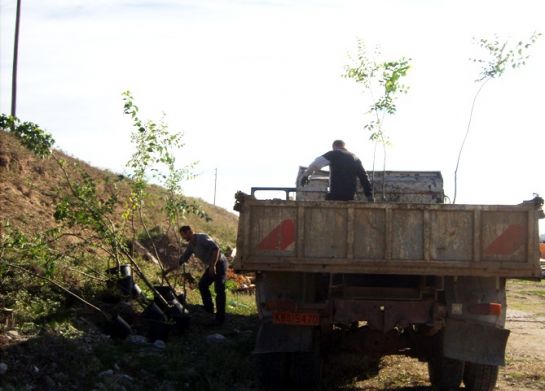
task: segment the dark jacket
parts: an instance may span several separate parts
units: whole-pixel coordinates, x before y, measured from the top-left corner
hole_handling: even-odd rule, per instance
[[[372,188],[365,170],[359,158],[349,151],[341,149],[335,149],[324,154],[323,157],[329,161],[330,173],[330,192],[327,197],[328,200],[353,200],[357,187],[357,177],[360,180],[366,196],[369,197],[372,195]]]

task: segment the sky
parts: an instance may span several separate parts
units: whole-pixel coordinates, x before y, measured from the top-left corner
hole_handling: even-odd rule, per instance
[[[411,69],[405,81],[411,89],[397,101],[398,111],[383,123],[392,143],[386,154],[386,170],[442,171],[445,193],[452,198],[457,154],[466,130],[480,68],[468,59],[484,55],[472,38],[498,38],[512,42],[527,41],[532,32],[545,32],[545,4],[539,0],[504,1],[396,0],[371,1],[327,0],[155,0],[23,0],[19,52],[17,117],[38,123],[55,137],[57,148],[99,167],[123,173],[134,147],[130,144],[131,120],[123,114],[122,92],[130,89],[144,119],[159,120],[163,112],[171,130],[183,131],[185,146],[176,154],[180,165],[198,161],[196,179],[183,183],[185,193],[213,203],[215,172],[217,168],[216,204],[231,211],[236,190],[248,192],[252,186],[294,186],[297,169],[329,150],[333,139],[344,139],[349,149],[360,157],[368,171],[373,167],[373,145],[365,128],[371,96],[352,80],[341,77],[351,55],[355,55],[358,38],[371,49],[379,46],[384,60],[411,58]],[[516,204],[538,193],[545,197],[545,36],[530,49],[528,64],[488,83],[477,100],[471,128],[459,167],[457,203],[480,204]],[[11,73],[16,0],[0,0],[0,112],[10,113]],[[382,156],[378,155],[374,167],[382,169]]]

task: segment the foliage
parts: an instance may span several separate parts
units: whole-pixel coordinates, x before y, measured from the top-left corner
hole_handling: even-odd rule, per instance
[[[497,36],[491,39],[482,38],[478,39],[474,38],[474,41],[486,52],[487,58],[473,58],[470,60],[481,65],[479,77],[475,82],[481,82],[488,79],[501,77],[508,68],[516,69],[525,65],[529,57],[527,53],[528,49],[533,45],[542,34],[540,33],[534,33],[529,37],[527,42],[519,41],[513,45],[509,45],[509,41],[500,41]]]
[[[500,78],[508,68],[517,69],[525,65],[529,56],[527,53],[528,49],[534,44],[541,35],[541,33],[533,33],[529,38],[527,42],[519,41],[514,45],[510,45],[508,40],[500,41],[497,36],[492,39],[482,38],[478,40],[474,38],[474,40],[485,52],[484,58],[475,58],[469,59],[473,62],[481,65],[479,76],[475,81],[479,86],[474,96],[470,111],[466,132],[459,149],[456,166],[454,174],[454,190],[453,203],[456,203],[458,185],[457,180],[457,175],[462,154],[466,141],[470,131],[473,114],[478,96],[484,87],[490,80]]]
[[[149,189],[146,174],[151,171],[152,178],[164,179],[168,186],[169,195],[172,205],[167,204],[164,217],[170,222],[173,214],[181,212],[209,218],[196,203],[188,202],[181,193],[180,181],[190,176],[190,168],[175,170],[174,148],[182,145],[180,134],[171,135],[163,121],[158,125],[150,121],[144,124],[137,116],[138,108],[133,103],[128,92],[125,98],[125,112],[131,116],[137,130],[132,139],[138,148],[128,164],[133,170],[129,184],[131,191],[129,196],[118,189],[119,183],[124,180],[123,176],[105,176],[103,180],[99,180],[77,162],[71,163],[50,150],[54,142],[51,135],[35,124],[4,115],[0,116],[0,127],[13,135],[30,151],[42,158],[49,158],[60,171],[64,179],[62,188],[55,197],[54,217],[57,224],[51,230],[37,230],[37,234],[27,235],[7,224],[1,227],[0,248],[0,296],[7,295],[0,302],[2,306],[14,305],[20,315],[32,311],[35,319],[54,307],[46,303],[42,306],[37,299],[34,305],[28,305],[14,299],[15,292],[24,293],[33,275],[64,282],[80,291],[90,287],[90,294],[97,294],[97,287],[82,280],[81,276],[105,282],[103,269],[109,268],[112,260],[118,264],[123,260],[137,266],[129,250],[129,239],[121,217],[124,203],[138,209],[140,218]],[[48,300],[49,294],[43,290],[44,283],[39,281],[40,300]],[[168,170],[168,174],[161,175],[160,164]],[[32,320],[32,314],[19,321]],[[30,273],[23,278],[24,269]],[[73,277],[73,273],[79,273],[79,278]],[[58,302],[58,296],[51,300]],[[165,191],[155,192],[164,195]]]
[[[55,159],[64,174],[69,191],[56,205],[54,217],[65,229],[76,229],[77,235],[90,248],[100,248],[118,263],[120,258],[128,252],[126,237],[114,222],[115,220],[116,207],[119,203],[119,197],[115,183],[110,188],[110,192],[107,198],[102,198],[98,195],[96,182],[88,173],[76,164],[71,167],[74,171],[70,171],[65,160]],[[109,180],[105,179],[107,185]]]
[[[0,114],[0,129],[7,131],[11,130],[11,133],[15,135],[25,147],[26,147],[38,156],[42,158],[48,156],[54,143],[54,139],[49,133],[42,129],[37,124],[30,122],[22,122],[17,118],[3,114]]]
[[[408,86],[402,83],[402,78],[406,76],[410,68],[410,59],[402,58],[398,60],[381,62],[376,59],[372,59],[367,53],[364,41],[358,40],[356,60],[354,60],[352,65],[346,66],[344,77],[352,79],[357,83],[363,86],[364,90],[369,90],[373,97],[375,90],[380,91],[380,95],[371,105],[369,109],[369,113],[374,113],[374,119],[365,124],[364,128],[370,132],[370,140],[387,144],[389,141],[383,127],[384,118],[386,114],[391,115],[395,114],[397,110],[396,101],[399,94],[405,94],[408,90]],[[379,58],[380,54],[377,48],[375,52],[375,57]]]
[[[43,327],[57,321],[61,318],[65,319],[67,314],[63,297],[59,292],[55,292],[50,285],[45,284],[39,280],[34,280],[29,273],[47,278],[51,279],[61,274],[66,275],[66,271],[58,266],[66,260],[63,252],[58,250],[55,245],[60,237],[60,230],[56,228],[32,235],[27,235],[6,222],[1,228],[0,243],[0,260],[0,307],[11,308],[14,314],[14,322],[21,331],[27,333],[33,333],[38,331]],[[22,269],[29,271],[28,273],[21,273]],[[4,326],[0,322],[0,329]],[[16,264],[17,268],[11,267]],[[10,322],[5,322],[6,326]]]
[[[397,60],[389,61],[379,61],[380,51],[376,49],[374,55],[375,59],[371,58],[367,53],[366,47],[363,41],[358,40],[356,58],[351,65],[346,66],[344,77],[352,79],[363,87],[364,91],[369,91],[371,96],[374,101],[369,108],[368,112],[374,117],[364,124],[364,128],[370,133],[369,141],[370,140],[375,142],[375,150],[373,158],[373,171],[372,184],[374,180],[376,149],[379,142],[383,147],[383,178],[386,168],[386,146],[391,142],[384,128],[384,122],[386,115],[394,115],[397,111],[396,101],[400,94],[405,94],[408,90],[408,86],[402,83],[403,79],[407,74],[410,68],[410,59],[403,57]],[[380,91],[378,98],[374,99],[376,91]],[[385,199],[384,186],[383,191],[382,198]]]
[[[4,260],[17,260],[18,263],[30,264],[35,269],[39,269],[45,276],[50,276],[54,273],[56,262],[58,258],[53,249],[51,244],[58,238],[59,232],[57,228],[38,233],[32,237],[26,235],[19,230],[11,226],[10,222],[5,222],[2,227],[0,237],[0,258]],[[3,261],[0,265],[0,276],[5,273],[8,267]]]
[[[195,203],[189,202],[182,194],[182,181],[193,177],[192,171],[196,163],[182,168],[177,168],[175,154],[176,150],[184,146],[182,141],[183,133],[179,132],[172,133],[170,132],[163,116],[158,123],[150,120],[144,122],[139,116],[139,109],[134,102],[134,98],[129,91],[125,91],[123,95],[124,105],[124,113],[131,117],[135,131],[131,134],[131,140],[136,148],[127,165],[132,171],[130,175],[132,191],[129,207],[124,217],[130,218],[132,213],[141,208],[147,183],[147,175],[167,189],[164,209],[171,225],[176,221],[177,216],[191,213],[208,220],[209,216]]]

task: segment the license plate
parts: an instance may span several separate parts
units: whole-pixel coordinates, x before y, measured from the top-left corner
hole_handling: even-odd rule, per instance
[[[298,325],[309,326],[318,326],[320,323],[320,318],[318,313],[314,312],[296,312],[278,311],[273,313],[273,323],[280,324]]]

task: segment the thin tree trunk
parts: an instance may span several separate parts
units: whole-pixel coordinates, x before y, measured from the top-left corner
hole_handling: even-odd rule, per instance
[[[468,123],[466,128],[466,132],[459,150],[457,160],[456,167],[454,173],[454,195],[452,203],[455,204],[457,196],[457,176],[460,162],[463,149],[465,145],[469,132],[470,132],[473,115],[474,110],[477,99],[481,91],[486,84],[492,78],[488,78],[482,82],[477,91],[475,95],[471,106],[469,118]]]

